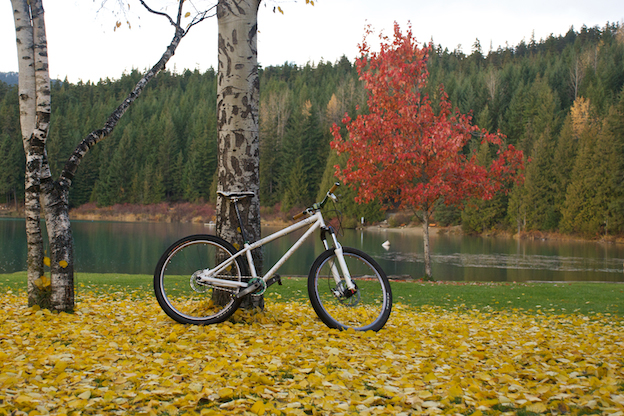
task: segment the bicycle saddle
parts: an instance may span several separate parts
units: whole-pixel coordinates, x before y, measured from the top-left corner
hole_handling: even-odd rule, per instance
[[[255,196],[255,193],[246,191],[232,192],[217,191],[218,194],[224,197],[232,199],[239,198],[251,197]]]

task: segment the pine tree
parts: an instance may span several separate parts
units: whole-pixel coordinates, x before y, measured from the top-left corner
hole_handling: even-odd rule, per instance
[[[151,163],[145,166],[145,172],[143,184],[143,188],[144,204],[154,204],[162,202],[165,200],[165,193],[164,178],[162,172]]]
[[[115,150],[111,159],[110,164],[102,166],[106,173],[104,177],[100,176],[100,188],[98,194],[98,202],[105,206],[120,203],[129,202],[132,197],[130,192],[131,188],[133,165],[133,150],[132,129],[128,126],[124,131],[119,145]]]
[[[290,91],[282,82],[272,86],[278,90],[269,90],[266,98],[261,99],[260,110],[260,194],[262,203],[270,206],[278,202],[281,196],[279,191],[282,176],[282,164],[285,160],[282,154],[282,148],[287,126],[289,122],[291,112]]]
[[[366,203],[360,203],[356,202],[357,192],[354,188],[342,186],[338,189],[337,194],[338,197],[337,208],[343,217],[343,224],[350,224],[354,227],[355,225],[360,223],[363,217],[365,223],[372,223],[382,221],[385,217],[385,211],[377,200]],[[338,156],[335,150],[330,150],[315,199],[316,201],[320,201],[325,197],[326,193],[338,179],[335,175],[337,165],[343,168],[346,166],[346,155]],[[327,217],[332,218],[338,214],[338,212],[327,211]]]
[[[484,207],[502,206],[507,211],[509,228],[517,229],[517,225],[542,228],[541,222],[530,216],[536,203],[513,198],[550,198],[553,205],[551,218],[561,218],[570,184],[575,179],[573,171],[581,147],[580,136],[572,120],[565,117],[584,100],[590,100],[598,134],[607,134],[606,123],[624,85],[624,46],[621,23],[609,24],[602,28],[581,29],[520,46],[508,45],[478,57],[478,47],[468,57],[437,45],[430,55],[428,66],[430,83],[424,90],[432,100],[432,107],[438,112],[440,98],[439,85],[444,84],[453,106],[471,112],[475,124],[507,135],[507,143],[525,148],[527,154],[544,146],[536,144],[547,127],[554,147],[551,165],[554,194],[527,193],[527,189],[515,190],[509,200],[487,202],[465,218],[473,216],[466,228],[499,227],[500,217]],[[92,148],[81,164],[69,196],[72,207],[92,200],[102,205],[124,200],[144,202],[145,166],[162,169],[166,200],[187,200],[187,170],[202,168],[202,175],[211,178],[199,188],[210,187],[215,170],[213,164],[216,145],[216,70],[186,71],[181,74],[161,72],[120,122],[105,144]],[[281,199],[291,176],[289,166],[302,154],[308,190],[303,190],[313,201],[330,154],[327,144],[330,125],[340,122],[345,113],[360,114],[367,112],[366,92],[353,65],[344,56],[337,63],[323,62],[301,66],[291,64],[260,68],[261,99],[260,112],[260,194],[263,205],[273,205]],[[53,116],[49,138],[48,157],[55,171],[62,167],[62,157],[96,125],[102,123],[118,99],[140,79],[139,71],[134,70],[118,79],[74,84],[63,82],[52,85]],[[127,127],[132,133],[131,147],[135,154],[134,163],[123,165],[131,183],[124,186],[126,197],[104,193],[117,147]],[[19,130],[17,89],[0,83],[0,134],[12,136]],[[604,193],[607,216],[595,229],[615,232],[620,204],[615,193]],[[570,87],[570,69],[578,57],[585,71],[577,90],[578,100],[574,102]],[[5,157],[0,170],[6,174],[9,165],[17,168],[18,183],[23,180],[24,168],[23,152],[18,151],[15,157]],[[208,140],[208,152],[200,158],[191,154],[192,143],[200,135]],[[480,141],[474,138],[463,152],[470,155],[479,151]],[[538,158],[526,163],[532,177],[539,181],[541,168],[531,166]],[[193,201],[215,197],[209,191],[188,194]],[[306,123],[301,115],[307,100],[313,105]],[[23,185],[19,184],[14,194],[23,201]],[[613,142],[620,136],[609,132]],[[451,218],[458,213],[451,208]],[[301,143],[291,141],[294,135]]]
[[[5,159],[0,166],[0,196],[7,204],[12,201],[17,204],[18,189],[23,188],[23,169],[20,168],[20,164],[24,164],[23,157],[24,154],[19,140],[13,138],[7,133],[0,133],[0,153]]]
[[[557,228],[559,221],[555,208],[556,175],[553,168],[554,142],[551,136],[550,129],[547,129],[541,133],[538,139],[533,146],[531,163],[527,165],[524,187],[525,185],[525,193],[524,202],[527,212],[527,228],[530,230],[553,230]]]
[[[617,104],[612,106],[606,118],[605,123],[597,144],[597,150],[601,157],[594,163],[600,163],[601,168],[598,174],[602,181],[603,187],[598,191],[599,203],[604,213],[605,218],[604,229],[605,234],[616,232],[620,233],[624,231],[624,89]]]
[[[283,193],[282,204],[282,210],[287,211],[294,207],[301,207],[307,205],[309,201],[308,200],[306,191],[308,184],[308,179],[306,173],[305,165],[303,156],[299,156],[295,160],[290,170],[290,174],[285,184]]]
[[[596,213],[594,205],[594,198],[596,194],[596,182],[594,161],[596,157],[595,153],[597,136],[600,134],[600,130],[596,124],[592,122],[581,134],[578,155],[577,155],[572,173],[572,180],[567,188],[566,199],[562,212],[561,229],[565,232],[574,232],[589,235],[595,234],[604,218],[600,219],[596,218]]]
[[[169,200],[173,198],[176,185],[174,184],[175,178],[173,172],[175,161],[180,149],[178,142],[178,137],[172,116],[166,107],[164,112],[161,115],[161,124],[162,133],[158,135],[157,161],[158,169],[163,178],[164,196],[163,200],[165,199]]]
[[[555,177],[553,203],[553,207],[554,211],[558,217],[559,224],[562,217],[562,210],[565,202],[567,190],[572,178],[573,162],[577,155],[579,139],[580,135],[575,134],[572,122],[572,118],[569,114],[565,120],[558,138],[553,159],[553,169]]]
[[[201,200],[207,201],[210,197],[210,189],[216,167],[216,162],[214,157],[215,153],[210,149],[208,140],[206,135],[201,135],[194,138],[189,149],[189,157],[184,169],[184,198],[189,201],[194,202],[198,202]]]

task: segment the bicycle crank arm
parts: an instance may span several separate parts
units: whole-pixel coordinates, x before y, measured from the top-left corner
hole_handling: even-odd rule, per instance
[[[236,294],[236,298],[238,299],[242,298],[259,290],[265,287],[265,283],[260,279],[258,279],[249,284],[247,287],[241,290]]]
[[[259,295],[263,294],[268,287],[276,283],[282,286],[281,277],[277,274],[276,274],[265,282],[260,278],[256,278],[252,279],[248,286],[237,293],[236,298],[239,299],[246,296],[250,294],[255,294]]]

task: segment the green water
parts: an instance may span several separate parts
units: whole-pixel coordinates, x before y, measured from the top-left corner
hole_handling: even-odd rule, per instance
[[[503,238],[485,238],[461,236],[435,235],[431,238],[433,276],[438,280],[467,281],[597,281],[624,282],[624,246],[591,242],[520,241]],[[73,221],[73,228],[77,272],[99,272],[152,274],[162,252],[177,239],[190,234],[213,234],[214,228],[200,224],[135,223]],[[422,237],[409,232],[376,229],[363,231],[346,230],[340,240],[343,245],[357,248],[368,253],[379,262],[388,275],[421,278],[424,274]],[[24,220],[0,219],[0,274],[26,270],[26,240]],[[310,266],[323,249],[319,238],[315,234],[279,270],[280,275],[307,275]],[[286,237],[264,247],[265,270],[275,263],[301,233]],[[265,228],[262,232],[266,234],[278,228]],[[388,251],[381,245],[386,241],[390,243]]]

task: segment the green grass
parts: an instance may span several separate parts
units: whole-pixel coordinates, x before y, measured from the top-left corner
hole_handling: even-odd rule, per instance
[[[426,283],[410,282],[393,282],[392,287],[395,302],[418,306],[430,305],[447,308],[454,307],[500,310],[520,310],[528,312],[542,312],[556,314],[580,313],[585,314],[597,313],[619,315],[624,315],[624,284],[586,283],[533,283],[441,282]]]
[[[533,313],[568,314],[576,313],[585,314],[601,314],[624,315],[624,284],[592,283],[533,283],[421,282],[392,282],[394,303],[415,307],[430,306],[448,309],[467,309],[521,311]],[[97,274],[93,273],[77,273],[75,277],[75,287],[79,297],[81,291],[105,292],[129,291],[141,296],[153,296],[152,275]],[[271,301],[307,301],[307,278],[282,278],[283,286],[273,285],[267,291],[267,299]],[[0,274],[0,290],[26,291],[26,272],[19,272],[11,274]]]

